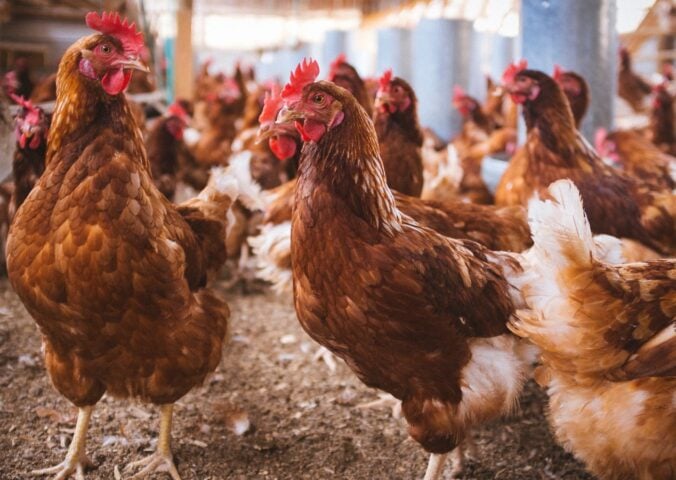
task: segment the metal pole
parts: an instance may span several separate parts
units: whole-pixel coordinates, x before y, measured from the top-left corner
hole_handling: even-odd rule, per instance
[[[590,86],[592,99],[589,111],[581,127],[582,133],[589,139],[593,138],[593,134],[598,127],[613,128],[614,100],[616,92],[617,35],[615,27],[616,19],[616,0],[521,0],[521,57],[528,60],[530,68],[538,69],[551,74],[554,64],[559,64],[566,70],[573,70],[584,76]]]

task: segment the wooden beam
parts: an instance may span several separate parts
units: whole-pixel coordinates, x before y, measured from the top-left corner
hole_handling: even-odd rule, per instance
[[[401,3],[393,7],[389,7],[375,12],[363,15],[361,23],[362,28],[367,28],[376,27],[380,24],[391,14],[398,13],[407,8],[414,6],[419,3],[428,3],[429,0],[402,0]]]
[[[175,78],[175,85],[174,98],[181,98],[192,99],[194,91],[194,84],[192,36],[192,0],[179,0],[179,5],[176,13],[177,29],[174,64]]]

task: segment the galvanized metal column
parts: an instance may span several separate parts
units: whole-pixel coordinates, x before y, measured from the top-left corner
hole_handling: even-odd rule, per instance
[[[490,68],[489,72],[494,82],[499,82],[504,71],[507,66],[514,61],[516,45],[515,38],[497,34],[492,34],[490,40]]]
[[[325,79],[328,74],[330,64],[339,54],[343,53],[347,54],[347,32],[342,30],[328,30],[325,34],[322,52],[322,58],[318,59],[320,63],[321,73],[320,77]]]
[[[614,109],[613,101],[616,93],[617,36],[615,28],[616,20],[616,0],[521,0],[521,57],[528,60],[530,68],[541,70],[551,74],[554,64],[559,64],[566,70],[573,70],[583,75],[590,85],[592,98],[590,108],[582,127],[583,134],[589,139],[593,138],[593,132],[599,127],[612,128]]]
[[[431,127],[437,135],[446,140],[450,139],[461,130],[462,120],[451,104],[452,89],[454,84],[458,84],[466,88],[469,84],[470,76],[473,29],[471,21],[456,19],[422,19],[412,33],[412,47],[415,54],[411,59],[412,79],[419,101],[419,112],[422,127]]]
[[[394,75],[402,78],[408,81],[412,81],[411,74],[411,57],[413,56],[411,50],[411,30],[402,28],[383,28],[378,30],[377,35],[377,48],[376,75],[379,75],[387,69],[392,68]]]

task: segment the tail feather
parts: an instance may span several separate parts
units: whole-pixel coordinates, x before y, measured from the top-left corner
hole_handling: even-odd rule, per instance
[[[287,294],[292,291],[291,250],[290,232],[291,228],[290,222],[285,222],[277,225],[268,224],[264,225],[259,235],[248,239],[249,244],[252,248],[256,256],[257,268],[257,277],[272,283],[274,290],[279,294]]]
[[[578,190],[572,181],[565,179],[553,183],[549,187],[549,193],[553,200],[546,200],[534,199],[529,202],[529,222],[534,242],[535,248],[555,262],[556,266],[562,266],[572,261],[588,264],[591,260],[594,244],[590,226],[583,208],[582,200]]]
[[[239,186],[239,200],[249,211],[264,210],[265,206],[262,197],[262,187],[251,177],[250,164],[252,154],[248,151],[244,151],[231,156],[228,171],[233,177],[237,179]]]
[[[233,177],[228,169],[221,167],[213,167],[208,183],[199,195],[177,206],[177,210],[188,224],[199,240],[200,247],[203,257],[208,264],[208,270],[213,272],[218,271],[225,261],[226,255],[225,237],[229,221],[230,208],[237,198],[239,189],[237,180]]]

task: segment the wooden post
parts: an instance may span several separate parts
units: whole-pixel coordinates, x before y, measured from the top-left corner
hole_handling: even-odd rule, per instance
[[[175,71],[174,98],[179,98],[192,99],[194,92],[194,73],[193,60],[192,37],[192,0],[179,0],[177,14],[176,12],[177,31],[174,62]]]

